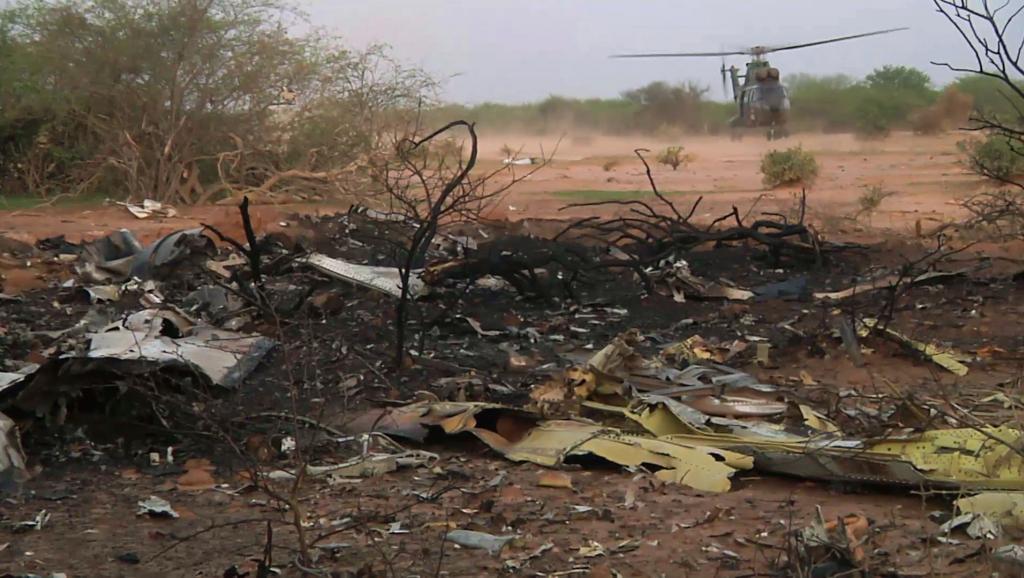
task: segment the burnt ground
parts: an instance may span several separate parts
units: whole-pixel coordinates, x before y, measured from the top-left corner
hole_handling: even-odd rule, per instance
[[[277,319],[253,318],[244,327],[280,341],[237,392],[176,392],[156,401],[169,407],[158,421],[147,406],[126,412],[108,403],[106,390],[73,398],[63,426],[50,426],[35,416],[6,410],[18,423],[35,476],[0,508],[0,567],[13,575],[133,576],[257,576],[257,561],[272,551],[272,565],[289,577],[304,574],[295,563],[298,535],[289,521],[298,506],[308,540],[320,535],[318,569],[340,576],[590,575],[595,576],[786,576],[783,561],[793,556],[791,530],[806,526],[820,509],[828,517],[860,512],[873,522],[867,550],[869,576],[977,576],[991,572],[990,544],[960,536],[953,543],[936,541],[938,525],[928,514],[951,511],[950,496],[904,488],[838,484],[742,473],[727,494],[707,494],[659,483],[651,476],[590,464],[568,468],[573,489],[538,487],[542,467],[505,461],[474,439],[432,438],[416,447],[439,454],[437,463],[353,481],[306,480],[292,507],[249,485],[253,457],[268,469],[289,463],[279,446],[295,430],[289,420],[259,417],[266,412],[301,414],[338,428],[365,409],[427,398],[525,404],[529,388],[632,328],[647,336],[644,354],[697,333],[709,341],[746,340],[752,346],[727,362],[811,403],[851,434],[876,435],[889,425],[871,417],[895,388],[925,399],[954,398],[987,423],[1014,421],[1019,414],[1024,286],[1003,261],[987,261],[984,249],[964,252],[939,265],[944,269],[989,264],[967,275],[911,288],[898,300],[891,327],[913,338],[947,345],[972,356],[969,375],[960,378],[889,342],[871,339],[863,368],[854,365],[833,333],[838,310],[864,318],[885,312],[885,292],[855,297],[836,306],[807,299],[807,292],[844,289],[871,272],[894,269],[929,252],[927,245],[895,239],[835,254],[825,265],[771,259],[756,245],[743,244],[698,250],[686,256],[694,275],[754,287],[806,278],[806,288],[791,296],[738,303],[645,295],[630,275],[617,272],[592,276],[578,286],[578,298],[521,296],[509,289],[450,290],[421,302],[414,317],[412,355],[401,371],[392,370],[391,298],[330,278],[282,257],[267,289],[296,307]],[[98,310],[78,288],[58,286],[74,274],[50,252],[17,247],[45,265],[48,286],[0,303],[0,362],[44,362],[58,339],[44,333],[63,330]],[[355,231],[340,217],[293,217],[274,255],[308,248],[353,261],[387,265],[392,259],[376,223],[365,222]],[[518,536],[499,556],[461,548],[443,540],[449,527]],[[178,303],[209,280],[185,263],[158,286],[169,303]],[[167,499],[181,516],[175,520],[136,516],[137,502],[153,495]],[[181,476],[194,470],[209,472],[218,486],[192,492]],[[108,320],[138,309],[137,294],[108,305]],[[344,458],[347,451],[319,441],[308,449],[315,458]],[[771,343],[770,365],[756,364],[754,340]],[[174,464],[150,465],[150,452],[164,453],[173,445]],[[16,526],[45,510],[50,517],[40,530]],[[527,369],[510,364],[510,352],[531,360]],[[476,320],[489,335],[479,335],[466,318]],[[989,398],[1004,393],[1011,406]]]

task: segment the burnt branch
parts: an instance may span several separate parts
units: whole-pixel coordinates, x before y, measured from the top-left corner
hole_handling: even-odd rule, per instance
[[[383,202],[388,211],[401,217],[407,225],[405,231],[384,241],[394,250],[393,259],[398,269],[401,288],[395,312],[395,364],[400,367],[405,358],[408,327],[413,297],[411,293],[415,272],[427,265],[429,249],[442,228],[460,223],[480,221],[490,209],[502,200],[511,188],[547,165],[551,157],[543,156],[521,174],[513,163],[481,174],[474,174],[478,162],[479,140],[475,125],[465,120],[455,120],[419,138],[415,133],[395,139],[394,155],[374,167],[374,179],[384,190]],[[458,129],[465,129],[469,139],[463,143],[444,136]],[[468,143],[468,157],[464,149]]]
[[[246,195],[240,204],[239,209],[242,221],[244,233],[248,244],[249,250],[245,253],[248,258],[254,281],[258,289],[262,290],[263,285],[260,247],[255,234],[249,212],[249,199]]]
[[[669,258],[697,249],[702,246],[735,243],[754,243],[764,246],[776,261],[788,257],[811,260],[820,265],[823,252],[846,248],[823,242],[804,222],[806,211],[806,194],[801,196],[798,222],[791,222],[783,215],[765,213],[762,218],[747,224],[738,207],[732,207],[731,211],[712,220],[708,225],[698,227],[691,220],[702,198],[698,198],[685,216],[659,189],[642,154],[643,148],[635,152],[646,168],[652,190],[664,211],[658,211],[658,205],[640,200],[611,200],[567,205],[562,210],[577,208],[608,209],[619,214],[608,217],[590,216],[571,222],[553,239],[576,238],[604,244],[609,256],[595,264],[592,268],[607,269],[621,268],[634,270],[647,290],[651,285],[646,270]]]
[[[239,206],[239,211],[246,240],[246,245],[225,234],[217,228],[208,224],[202,224],[203,229],[211,232],[222,242],[228,244],[244,256],[247,262],[251,279],[246,280],[234,272],[232,276],[234,287],[219,282],[211,277],[216,283],[242,298],[252,305],[260,309],[267,318],[275,317],[274,307],[267,301],[266,297],[263,273],[265,269],[262,260],[262,249],[260,240],[256,236],[249,211],[249,198],[245,196]]]
[[[1001,93],[1016,113],[1016,118],[1001,118],[984,111],[975,111],[971,116],[972,130],[998,135],[1007,141],[1012,154],[1024,159],[1024,86],[1018,81],[1024,74],[1024,63],[1020,60],[1024,49],[1024,39],[1016,38],[1021,23],[1018,19],[1024,11],[1024,5],[1008,10],[1009,2],[993,7],[989,0],[933,0],[933,4],[957,32],[973,56],[973,66],[958,66],[945,62],[932,62],[953,71],[976,74],[999,81]],[[975,167],[976,172],[1004,184],[1024,189],[1024,184],[1017,175],[997,174],[982,167]]]
[[[646,175],[653,194],[664,204],[668,206],[674,215],[677,221],[687,222],[678,211],[673,203],[661,194],[658,189],[649,164],[643,155],[646,152],[651,152],[647,149],[635,149],[634,153],[640,160],[644,166]]]

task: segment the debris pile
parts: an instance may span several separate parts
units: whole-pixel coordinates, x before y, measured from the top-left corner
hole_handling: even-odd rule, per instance
[[[1013,331],[979,337],[962,329],[1022,292],[1010,279],[980,276],[985,264],[951,267],[930,253],[923,271],[879,259],[871,248],[825,241],[804,224],[730,217],[735,227],[696,227],[680,210],[669,217],[641,202],[636,221],[537,222],[530,237],[493,222],[444,227],[404,277],[401,241],[418,225],[403,216],[369,209],[291,220],[287,235],[257,236],[243,203],[244,242],[210,226],[176,231],[144,243],[126,229],[82,243],[51,237],[16,257],[47,264],[47,288],[4,297],[0,310],[0,490],[18,510],[2,519],[20,539],[63,527],[67,519],[31,503],[46,494],[69,500],[70,489],[45,489],[50,471],[97,465],[133,491],[116,507],[153,532],[219,511],[228,525],[248,523],[239,510],[257,508],[273,530],[260,537],[269,552],[277,538],[299,553],[294,568],[324,568],[365,557],[382,540],[410,540],[423,550],[432,535],[446,552],[485,554],[489,570],[552,575],[622,567],[636,553],[676,552],[671,532],[690,532],[685,565],[717,564],[726,575],[741,574],[769,551],[775,571],[834,577],[894,566],[899,555],[877,544],[913,515],[884,522],[848,501],[832,507],[825,489],[797,510],[795,494],[821,487],[883,494],[921,492],[936,516],[919,515],[915,528],[928,548],[949,548],[966,563],[1020,567],[1019,552],[1002,543],[1024,533],[1024,435],[1015,417],[1024,405],[1012,365],[1021,343]],[[409,296],[409,348],[398,367],[393,362],[396,305]],[[272,568],[272,556],[263,552],[231,568]],[[139,217],[167,215],[164,206],[128,206]],[[134,545],[109,559],[147,563]],[[652,529],[650,513],[663,510],[669,523]],[[760,517],[737,522],[744,507]],[[546,526],[575,528],[564,537]]]
[[[824,415],[744,373],[722,365],[707,366],[694,363],[679,371],[658,359],[641,357],[634,349],[640,337],[634,331],[621,336],[591,358],[585,368],[571,367],[560,377],[533,390],[536,412],[485,403],[419,403],[393,410],[374,410],[349,426],[361,431],[366,423],[381,433],[422,441],[431,427],[450,435],[470,433],[507,458],[557,468],[582,455],[594,455],[627,468],[647,468],[660,480],[683,484],[702,491],[727,491],[735,471],[755,469],[766,473],[837,482],[885,484],[951,490],[1024,490],[1023,431],[1008,426],[914,431],[907,427],[888,438],[860,439],[845,435]],[[547,419],[554,410],[573,414],[557,420]]]

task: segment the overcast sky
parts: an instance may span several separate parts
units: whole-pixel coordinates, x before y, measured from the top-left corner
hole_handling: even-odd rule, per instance
[[[953,29],[928,0],[658,0],[311,0],[302,3],[317,25],[343,35],[353,47],[385,42],[402,61],[420,66],[439,77],[456,76],[447,81],[444,97],[451,101],[476,103],[484,101],[517,102],[540,99],[552,94],[579,97],[608,97],[655,80],[677,81],[694,80],[711,87],[713,97],[721,98],[720,59],[610,60],[608,54],[635,51],[704,51],[801,42],[908,25],[912,30],[884,36],[776,54],[770,60],[784,72],[843,73],[859,77],[886,63],[919,66],[941,84],[954,76],[929,64],[930,60],[957,60],[965,64],[969,55]],[[743,66],[742,58],[734,57],[728,63]]]

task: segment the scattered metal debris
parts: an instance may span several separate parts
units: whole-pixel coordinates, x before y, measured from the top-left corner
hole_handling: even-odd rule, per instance
[[[1024,531],[1024,493],[1010,492],[986,492],[974,496],[959,498],[955,503],[958,510],[967,514],[982,516],[1003,528],[1011,528],[1017,531]]]
[[[311,254],[305,258],[303,262],[327,275],[381,292],[396,298],[401,297],[402,286],[399,269],[390,267],[376,267],[351,263],[331,258],[321,254]],[[413,271],[410,276],[409,283],[409,292],[411,296],[418,297],[424,294],[426,286],[419,277],[419,272]]]
[[[21,446],[19,434],[14,422],[4,414],[0,413],[0,494],[15,492],[22,483],[28,479],[25,454]]]
[[[965,355],[952,350],[942,348],[936,345],[922,342],[913,339],[887,327],[881,330],[882,335],[922,355],[934,363],[960,377],[967,375],[969,368],[960,361],[968,359]],[[863,328],[860,336],[864,337],[877,328],[878,322],[874,319],[862,319]]]
[[[137,515],[142,516],[144,515],[155,518],[180,518],[179,513],[174,510],[168,501],[156,496],[150,496],[148,499],[138,502],[138,508]]]
[[[356,421],[390,434],[421,440],[432,427],[451,435],[467,431],[509,459],[556,467],[583,455],[591,455],[628,467],[656,468],[656,478],[706,491],[728,491],[733,472],[754,467],[765,472],[822,480],[966,489],[1024,489],[1024,460],[1016,450],[1024,433],[1011,428],[929,430],[897,438],[867,440],[844,436],[837,426],[807,406],[794,404],[799,421],[788,423],[784,420],[790,406],[774,389],[729,368],[692,365],[682,387],[674,385],[686,372],[667,372],[657,359],[640,357],[634,349],[640,337],[628,332],[594,355],[588,363],[591,370],[570,369],[564,378],[539,385],[534,399],[541,403],[541,413],[533,414],[501,405],[473,403],[419,403],[382,414],[371,413]],[[552,403],[571,401],[576,411],[584,407],[631,419],[651,433],[650,437],[628,434],[618,428],[577,419],[545,421]],[[630,382],[637,375],[663,377],[639,384]],[[592,401],[597,395],[621,401],[614,403]],[[710,378],[717,386],[707,387],[697,377]],[[775,416],[782,421],[751,421]]]
[[[131,278],[150,279],[169,273],[173,267],[189,256],[195,254],[207,254],[213,252],[213,241],[204,234],[203,228],[178,231],[170,234],[145,247],[140,244],[132,233],[126,230],[121,230],[113,234],[82,246],[81,264],[77,267],[79,274],[93,282],[102,283],[113,281],[126,281]]]
[[[855,365],[875,370],[881,358],[861,345],[883,337],[962,377],[968,372],[966,355],[909,336],[945,339],[974,354],[972,365],[1014,358],[1008,342],[966,344],[941,332],[934,337],[891,322],[885,327],[855,309],[858,296],[967,276],[969,269],[900,278],[882,274],[841,291],[820,291],[833,281],[804,268],[801,276],[782,266],[750,275],[726,272],[749,290],[724,279],[708,257],[684,251],[649,259],[613,246],[605,255],[642,266],[615,266],[653,284],[637,305],[609,293],[558,296],[538,290],[553,284],[571,285],[601,263],[592,247],[516,234],[512,250],[485,234],[440,233],[410,285],[419,305],[438,310],[414,319],[415,350],[400,373],[386,367],[381,295],[401,296],[399,272],[375,238],[389,227],[410,227],[405,216],[366,211],[342,221],[332,248],[285,237],[217,248],[201,228],[175,232],[144,248],[127,230],[81,246],[55,239],[46,244],[51,265],[76,272],[41,293],[3,302],[23,318],[48,314],[0,365],[0,490],[13,491],[40,467],[23,452],[19,432],[29,444],[38,429],[64,437],[57,459],[109,461],[123,445],[134,464],[122,472],[124,479],[159,478],[153,492],[178,491],[182,515],[193,497],[213,502],[263,486],[279,493],[299,482],[333,498],[397,479],[412,481],[394,494],[419,504],[438,501],[437,487],[461,494],[444,520],[392,516],[373,524],[382,539],[414,540],[428,529],[452,544],[500,556],[520,534],[524,542],[502,566],[513,572],[618,575],[610,564],[632,552],[658,546],[656,539],[584,534],[568,544],[541,543],[512,517],[534,509],[544,524],[621,523],[658,513],[666,494],[727,501],[741,496],[708,498],[769,474],[850,484],[957,491],[963,495],[929,544],[949,547],[1024,533],[1022,432],[1003,418],[1021,408],[1020,394],[1010,387],[969,392],[947,416],[936,398],[868,393],[821,363],[841,353],[837,334]],[[700,528],[694,559],[732,569],[750,559],[748,547],[785,549],[771,540],[785,534],[799,546],[782,558],[812,576],[832,576],[864,568],[869,558],[888,555],[868,547],[873,522],[861,514],[819,519],[801,531],[766,507],[762,526],[742,537],[732,507],[702,504],[672,531]],[[233,403],[251,387],[262,393],[283,385],[310,395],[291,410],[325,418],[267,412],[294,392],[273,391],[257,410],[225,421],[244,429],[245,451],[256,465],[239,488],[180,439],[139,443],[127,429],[114,444],[93,436],[77,412],[87,399],[103,422],[125,416],[122,400],[146,408],[142,426],[172,437],[167,389],[194,412]],[[298,502],[311,509],[300,523],[312,531],[354,531],[353,519],[318,509],[319,496]],[[539,465],[520,468],[485,461],[486,476],[471,480],[478,441],[507,460]],[[139,500],[138,516],[176,518],[179,514],[165,498]],[[780,248],[807,257],[819,252],[809,236],[794,229]],[[629,471],[621,488],[594,490],[597,467]],[[346,557],[355,535],[309,546],[323,556]],[[303,325],[309,340],[271,352],[278,337]],[[437,453],[401,446],[384,434],[433,445],[451,443]],[[288,301],[300,321],[267,313],[264,303]],[[286,499],[245,498],[252,508],[293,509]],[[923,287],[913,310],[937,309],[936,290]],[[140,381],[154,386],[155,395],[131,398],[123,393]],[[1018,550],[993,551],[993,559],[1023,566]],[[555,555],[575,557],[573,570],[552,572]],[[263,360],[276,375],[269,386],[254,369]],[[958,312],[965,320],[982,309],[980,298]],[[23,530],[43,527],[49,513],[35,519],[18,525]],[[676,307],[671,320],[649,304]],[[160,208],[142,204],[138,214],[151,217]],[[78,317],[65,325],[50,318],[70,313]],[[464,524],[509,535],[456,529]],[[705,232],[697,230],[689,243],[705,244]],[[303,230],[297,218],[287,234]],[[134,565],[131,552],[117,558]],[[654,321],[635,320],[638,310]]]
[[[499,555],[506,545],[518,537],[514,535],[498,536],[482,532],[463,530],[454,530],[447,533],[446,539],[460,546],[473,549],[482,549],[486,550],[493,556]]]
[[[364,434],[359,436],[334,440],[340,444],[354,445],[360,448],[360,454],[341,464],[323,465],[305,465],[306,475],[312,477],[326,476],[332,480],[337,480],[374,477],[395,471],[404,467],[428,467],[439,459],[438,454],[417,450],[407,450],[384,435],[378,434]],[[284,481],[294,479],[296,474],[285,470],[268,472],[267,477],[272,480]]]
[[[663,481],[686,485],[699,490],[718,492],[727,491],[731,485],[729,479],[737,469],[750,469],[754,460],[738,453],[668,440],[634,436],[616,429],[571,421],[540,421],[499,406],[469,403],[452,404],[426,404],[403,408],[403,418],[396,421],[415,424],[421,427],[439,426],[446,434],[471,433],[510,460],[530,462],[549,467],[555,467],[582,456],[592,455],[626,467],[646,466],[657,470],[656,477]],[[488,413],[495,414],[517,432],[518,440],[505,439],[499,432],[481,427],[480,422]],[[402,435],[404,431],[393,429],[386,433]]]
[[[852,515],[826,520],[819,507],[817,511],[817,517],[812,524],[797,533],[797,559],[789,561],[796,566],[793,570],[800,574],[825,577],[850,575],[851,572],[863,567],[867,559],[864,545],[869,536],[870,521],[862,515]]]
[[[961,277],[978,268],[965,268],[952,271],[930,271],[909,279],[899,275],[890,275],[869,280],[840,291],[814,293],[813,297],[818,300],[829,301],[841,301],[856,296],[866,294],[883,289],[890,289],[900,283],[915,285]]]
[[[139,219],[147,219],[155,216],[157,217],[170,218],[177,216],[177,211],[171,206],[149,199],[144,199],[141,204],[125,203],[117,203],[123,206],[133,215]]]
[[[128,317],[124,323],[115,324],[92,336],[86,358],[150,362],[157,365],[182,365],[197,370],[214,384],[230,388],[236,388],[275,344],[273,340],[257,335],[246,335],[194,323],[179,314],[162,310],[147,309]]]
[[[1004,576],[1012,578],[1017,578],[1024,575],[1024,546],[1013,544],[997,547],[992,553],[993,569],[999,573],[999,576]]]
[[[43,529],[51,517],[50,512],[44,509],[38,512],[32,519],[16,523],[12,525],[12,531],[16,533],[30,531],[38,531]]]

